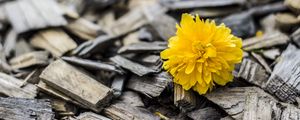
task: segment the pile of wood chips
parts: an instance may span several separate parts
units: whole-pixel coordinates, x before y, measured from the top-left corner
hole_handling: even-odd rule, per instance
[[[63,120],[157,120],[161,119],[192,120],[260,120],[300,120],[300,48],[300,0],[163,0],[0,0],[0,120],[50,120],[54,119]],[[224,87],[216,86],[214,90],[205,95],[200,95],[193,91],[186,91],[179,85],[172,83],[172,77],[162,69],[162,61],[159,55],[160,51],[167,49],[168,39],[176,33],[175,25],[179,22],[182,13],[198,14],[203,18],[214,19],[218,24],[224,23],[231,28],[234,35],[243,38],[244,57],[242,63],[237,65],[233,73],[235,77],[233,81]]]

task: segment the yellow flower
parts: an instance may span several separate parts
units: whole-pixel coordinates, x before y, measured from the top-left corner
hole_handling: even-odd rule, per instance
[[[192,88],[200,94],[204,94],[216,84],[223,85],[229,82],[233,79],[232,71],[235,64],[241,62],[242,56],[243,51],[241,49],[242,43],[241,39],[231,34],[231,30],[223,24],[217,26],[214,21],[200,19],[198,15],[194,16],[184,13],[181,19],[180,25],[176,25],[177,30],[176,35],[170,38],[169,41],[168,48],[161,52],[161,58],[165,60],[163,64],[163,68],[169,72],[174,78],[174,82],[181,85],[186,90]]]

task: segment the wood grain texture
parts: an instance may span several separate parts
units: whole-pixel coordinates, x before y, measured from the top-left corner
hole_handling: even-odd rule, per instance
[[[103,85],[95,80],[89,76],[78,70],[74,67],[68,64],[62,60],[57,60],[49,65],[45,69],[40,76],[41,79],[48,85],[56,89],[70,97],[83,104],[87,106],[96,107],[102,107],[106,105],[109,101],[112,96],[112,92],[111,89]]]
[[[35,65],[44,65],[48,64],[48,59],[49,53],[45,51],[36,51],[27,53],[24,54],[11,59],[9,62],[10,63],[12,68],[15,69],[17,69],[29,67]]]
[[[183,89],[181,85],[177,84],[174,83],[174,104],[179,107],[182,111],[189,111],[195,108],[197,104],[197,102],[195,94],[194,95],[193,91],[187,91]]]
[[[54,118],[54,114],[52,111],[51,106],[49,100],[45,100],[43,99],[39,100],[35,99],[31,99],[13,98],[1,98],[0,96],[0,119],[7,120],[53,120]]]
[[[36,86],[32,85],[33,84],[28,84],[21,88],[22,87],[20,87],[23,83],[24,82],[18,79],[3,73],[0,73],[0,93],[1,93],[7,96],[12,97],[29,98],[35,98],[35,97],[37,93],[36,89],[37,90]]]

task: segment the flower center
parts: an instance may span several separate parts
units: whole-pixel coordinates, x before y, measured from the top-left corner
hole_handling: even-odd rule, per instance
[[[202,58],[215,57],[216,57],[216,48],[210,43],[209,43],[205,45],[201,44],[203,43],[198,42],[194,42],[192,48],[195,53],[196,53],[197,59],[197,60]]]

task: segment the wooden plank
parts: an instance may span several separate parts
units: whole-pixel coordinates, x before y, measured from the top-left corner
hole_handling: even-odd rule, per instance
[[[276,64],[270,77],[266,85],[266,90],[275,95],[281,100],[287,102],[296,102],[296,97],[298,97],[300,92],[300,80],[299,76],[300,70],[298,66],[300,65],[300,62],[298,58],[300,57],[300,50],[295,47],[294,45],[290,44],[285,51],[281,54],[279,62]]]
[[[37,93],[36,89],[37,90],[35,86],[31,84],[28,84],[21,88],[19,87],[21,86],[23,82],[22,81],[18,79],[8,75],[0,72],[0,93],[10,97],[30,98],[35,98],[35,97]]]
[[[155,73],[156,71],[150,68],[146,67],[142,65],[129,60],[119,55],[115,56],[109,59],[118,65],[124,68],[129,70],[134,73],[140,76],[142,76],[148,74]]]
[[[75,100],[83,104],[92,108],[98,107],[100,109],[108,103],[112,96],[112,92],[111,89],[105,86],[98,82],[94,79],[89,76],[78,70],[74,67],[59,59],[47,66],[40,76],[41,79],[48,85],[56,89]]]
[[[62,56],[65,53],[77,47],[77,45],[65,32],[60,29],[48,29],[50,30],[46,30],[38,32],[31,40],[30,43],[35,47],[45,49],[50,52],[53,56],[58,57]]]
[[[48,63],[48,59],[49,53],[45,51],[33,51],[35,52],[26,53],[24,54],[11,59],[9,62],[11,66],[13,69],[17,69],[24,68],[36,65],[46,65]]]
[[[157,74],[153,76],[141,76],[143,77],[137,76],[135,75],[130,78],[127,83],[126,88],[136,91],[137,91],[148,96],[149,97],[158,97],[161,93],[167,86],[172,80],[170,76],[167,73],[163,72],[158,74]]]
[[[177,84],[174,83],[174,104],[178,107],[183,111],[189,111],[195,108],[197,104],[196,96],[195,95],[192,90],[187,91],[183,89],[181,85]]]
[[[74,34],[83,39],[88,40],[92,40],[96,38],[98,36],[102,34],[104,34],[104,33],[98,25],[91,22],[85,19],[82,18],[78,19],[72,22],[65,27]]]
[[[289,40],[289,37],[283,33],[282,33],[278,31],[275,31],[269,34],[265,34],[261,37],[256,37],[245,39],[243,42],[243,49],[247,51],[253,50],[255,49],[259,49],[271,47],[273,46],[286,44]]]
[[[4,120],[4,119],[7,120],[50,120],[54,119],[54,114],[52,111],[51,106],[49,100],[40,99],[40,100],[35,99],[31,99],[13,98],[0,98],[0,118]]]

